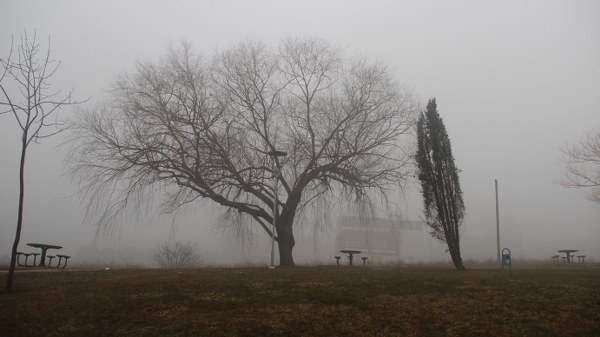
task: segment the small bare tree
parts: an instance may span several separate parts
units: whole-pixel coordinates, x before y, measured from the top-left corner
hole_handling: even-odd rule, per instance
[[[202,263],[199,252],[196,246],[190,242],[184,242],[176,241],[174,242],[166,242],[158,246],[154,252],[153,259],[161,268],[169,268],[173,269],[180,268],[188,268],[197,266]]]
[[[79,103],[72,100],[72,91],[62,96],[60,91],[51,91],[50,86],[50,81],[58,69],[61,63],[51,59],[50,37],[48,40],[48,46],[46,51],[42,50],[35,34],[31,38],[24,32],[20,37],[20,42],[13,56],[12,42],[10,54],[5,58],[0,58],[0,90],[2,95],[0,99],[0,114],[12,114],[21,130],[18,214],[15,239],[12,248],[11,259],[6,287],[7,291],[12,290],[13,277],[16,264],[16,254],[19,244],[23,220],[25,183],[25,166],[27,149],[33,143],[56,134],[64,130],[66,125],[60,123],[56,117],[56,113],[64,106]],[[46,128],[51,131],[45,133]]]
[[[595,203],[600,204],[600,132],[589,132],[585,137],[576,144],[567,147],[563,150],[564,160],[566,164],[565,173],[565,178],[562,182],[563,186],[575,188],[585,188],[590,190],[589,199]]]
[[[324,197],[365,200],[371,191],[384,193],[389,186],[397,187],[409,172],[410,154],[403,152],[402,139],[414,125],[415,102],[409,93],[400,89],[384,66],[365,61],[344,59],[340,50],[321,40],[305,39],[287,39],[275,51],[258,42],[250,41],[215,54],[211,61],[194,54],[189,45],[172,51],[159,62],[138,64],[135,74],[124,77],[115,84],[112,98],[102,108],[82,113],[74,135],[73,173],[88,193],[91,208],[105,207],[99,222],[101,226],[114,222],[115,216],[147,191],[163,190],[168,212],[197,199],[208,199],[222,206],[241,227],[254,219],[269,236],[276,237],[281,265],[294,266],[292,252],[295,242],[293,231],[297,212],[302,212],[314,201]],[[268,153],[287,152],[287,157],[271,159]],[[274,214],[277,220],[274,234],[271,228]],[[279,190],[275,191],[273,180],[278,179]]]

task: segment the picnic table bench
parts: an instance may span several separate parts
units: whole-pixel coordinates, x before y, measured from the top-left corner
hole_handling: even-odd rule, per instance
[[[41,267],[45,267],[46,253],[48,249],[62,249],[63,247],[61,246],[45,244],[37,243],[27,243],[28,246],[41,249],[41,257],[39,265]],[[35,264],[35,259],[34,261],[34,266]]]
[[[355,254],[359,254],[362,252],[358,250],[352,250],[346,249],[344,250],[340,250],[341,253],[348,254],[349,265],[352,266],[353,256]]]
[[[565,263],[571,263],[573,262],[573,258],[570,254],[575,253],[579,251],[580,250],[570,249],[561,249],[563,250],[558,250],[559,253],[565,253],[566,256],[562,259],[565,260]]]
[[[28,246],[41,249],[41,253],[30,253],[16,252],[16,259],[17,265],[21,266],[36,267],[51,267],[52,259],[58,257],[58,263],[56,268],[60,268],[63,258],[65,262],[62,268],[65,269],[68,260],[71,256],[59,254],[53,255],[47,255],[47,251],[50,249],[62,249],[62,246],[38,243],[27,243]],[[28,258],[33,255],[34,259],[32,266],[28,264]],[[23,265],[20,259],[21,255],[25,257],[25,261]],[[40,256],[40,260],[38,264],[37,260],[37,256]],[[46,266],[46,259],[48,259],[48,263]]]

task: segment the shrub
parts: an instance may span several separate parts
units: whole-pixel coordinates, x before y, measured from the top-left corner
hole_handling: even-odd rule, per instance
[[[165,242],[156,248],[153,255],[153,260],[162,268],[186,268],[199,266],[201,264],[201,260],[198,247],[190,242],[184,242],[176,241],[174,242]]]

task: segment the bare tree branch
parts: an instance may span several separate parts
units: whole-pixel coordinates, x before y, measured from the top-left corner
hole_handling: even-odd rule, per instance
[[[589,132],[585,137],[576,144],[568,146],[562,151],[565,164],[565,179],[561,182],[563,186],[573,188],[585,188],[590,190],[589,199],[594,202],[600,204],[600,132]]]

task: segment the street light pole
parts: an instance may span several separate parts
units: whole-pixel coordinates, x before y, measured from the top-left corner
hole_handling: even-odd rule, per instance
[[[272,229],[271,252],[270,261],[270,265],[269,269],[273,269],[275,268],[274,263],[274,243],[275,231],[277,212],[277,203],[278,199],[277,194],[277,189],[280,170],[275,167],[273,167],[274,175],[275,175],[273,191],[274,191],[273,214]]]
[[[287,153],[282,151],[277,151],[275,150],[267,153],[272,159],[272,169],[274,176],[274,182],[273,191],[274,195],[273,200],[272,230],[271,251],[271,256],[269,269],[275,269],[274,260],[274,251],[275,233],[277,213],[278,195],[277,191],[278,189],[278,181],[281,174],[281,170],[276,166],[276,157],[283,157],[287,155]]]

